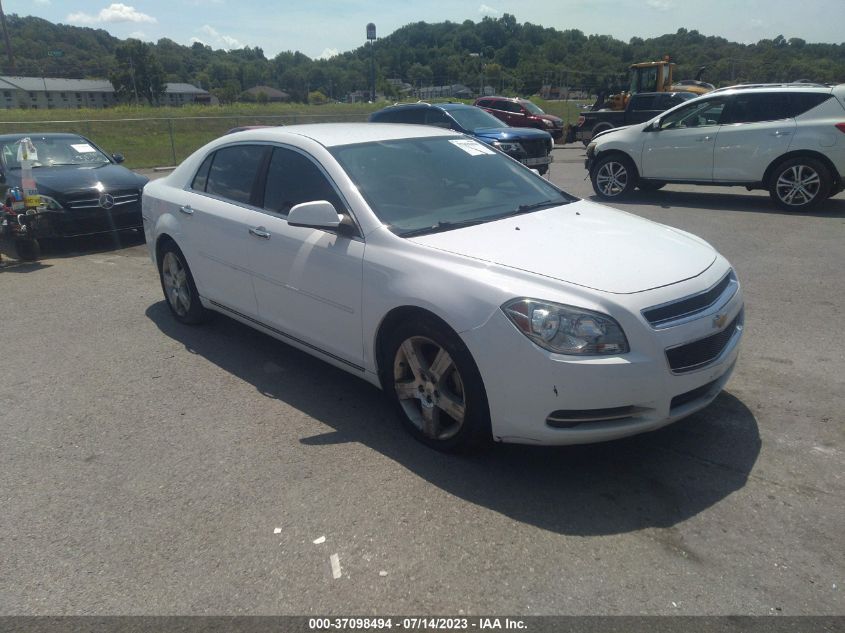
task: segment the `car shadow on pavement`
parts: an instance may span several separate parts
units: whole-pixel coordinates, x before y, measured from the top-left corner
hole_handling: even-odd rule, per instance
[[[841,195],[824,201],[812,210],[791,212],[781,209],[774,204],[768,196],[748,195],[737,193],[721,193],[692,191],[673,191],[669,189],[649,192],[639,191],[617,202],[621,205],[638,205],[659,206],[665,208],[679,207],[703,210],[719,210],[801,216],[832,218],[845,218],[845,199]],[[589,199],[600,204],[608,204],[605,200],[593,194]]]
[[[617,534],[649,528],[667,528],[691,518],[743,488],[759,455],[761,443],[754,414],[735,396],[726,391],[707,409],[662,430],[608,443],[580,446],[548,447],[497,445],[487,452],[471,456],[444,455],[428,448],[406,435],[387,400],[379,390],[357,378],[222,315],[200,328],[176,323],[163,300],[147,308],[146,316],[167,336],[183,344],[185,348],[255,387],[264,397],[278,399],[334,430],[311,437],[289,438],[317,450],[328,444],[359,442],[371,448],[448,493],[512,518],[556,533],[575,535]],[[284,434],[285,428],[280,424],[277,433]]]

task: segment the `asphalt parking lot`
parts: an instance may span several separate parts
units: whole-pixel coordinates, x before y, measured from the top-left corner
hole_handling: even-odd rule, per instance
[[[764,192],[676,186],[614,206],[698,234],[713,244],[735,265],[747,302],[746,335],[735,376],[712,407],[658,432],[602,445],[553,448],[500,446],[481,456],[457,457],[435,453],[405,435],[378,389],[223,316],[202,327],[181,326],[170,317],[145,246],[137,241],[79,241],[53,248],[36,264],[9,265],[0,272],[0,605],[0,614],[666,614],[845,615],[845,423],[845,349],[840,332],[845,310],[845,193],[810,215],[778,212]],[[583,168],[583,147],[556,148],[550,179],[579,197],[593,196]]]

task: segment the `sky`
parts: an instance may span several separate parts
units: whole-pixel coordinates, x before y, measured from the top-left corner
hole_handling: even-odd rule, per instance
[[[268,59],[285,50],[297,50],[312,58],[324,58],[359,47],[365,42],[365,24],[375,22],[379,38],[412,22],[479,21],[485,16],[500,17],[504,12],[514,15],[519,23],[527,22],[560,30],[576,28],[587,34],[607,34],[627,42],[633,36],[645,38],[676,32],[681,27],[747,44],[779,35],[801,38],[809,42],[845,43],[845,0],[724,0],[530,0],[499,2],[495,0],[431,0],[380,2],[373,0],[122,0],[0,0],[6,14],[33,15],[53,22],[104,29],[120,39],[131,37],[153,42],[163,37],[188,45],[198,40],[217,49],[261,46]]]

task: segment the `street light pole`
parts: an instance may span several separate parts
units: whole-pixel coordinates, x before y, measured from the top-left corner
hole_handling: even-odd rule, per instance
[[[376,98],[375,75],[374,52],[374,42],[376,39],[376,27],[374,23],[368,23],[366,26],[366,36],[370,46],[371,59],[370,70],[370,86],[371,102],[375,102]]]

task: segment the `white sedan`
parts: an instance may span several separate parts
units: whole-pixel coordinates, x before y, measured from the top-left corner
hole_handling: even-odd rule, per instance
[[[412,435],[440,450],[467,450],[495,441],[541,444],[568,444],[604,441],[656,429],[704,408],[720,393],[734,368],[743,327],[743,294],[729,263],[707,243],[691,234],[570,196],[509,157],[468,137],[431,127],[387,124],[321,124],[251,130],[221,137],[198,150],[166,178],[147,184],[142,196],[146,239],[173,317],[184,323],[198,323],[216,310],[383,388]]]

